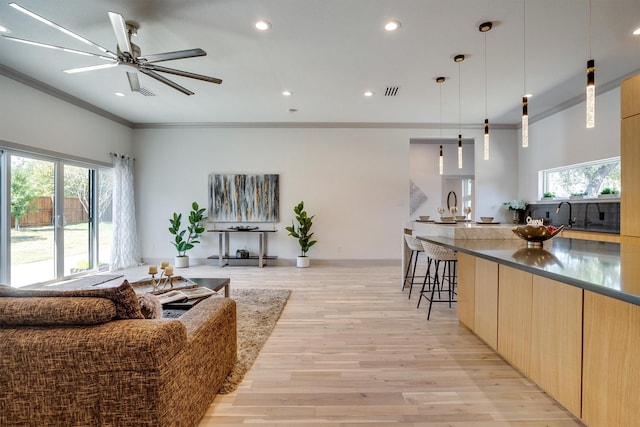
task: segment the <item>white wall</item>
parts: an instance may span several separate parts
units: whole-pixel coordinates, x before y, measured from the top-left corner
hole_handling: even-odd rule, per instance
[[[298,243],[283,230],[293,219],[293,206],[303,199],[308,213],[316,215],[313,230],[318,241],[308,254],[315,259],[399,259],[401,254],[400,235],[403,224],[408,219],[408,158],[410,131],[355,129],[323,129],[183,128],[179,129],[139,129],[134,131],[138,198],[139,228],[144,258],[172,257],[174,253],[167,230],[169,217],[174,211],[187,212],[193,200],[207,206],[207,178],[210,173],[276,173],[280,175],[280,223],[276,225],[279,231],[269,237],[269,252],[285,259],[293,259],[298,253]],[[212,233],[207,233],[202,244],[190,252],[191,257],[202,258],[218,252]],[[257,249],[256,243],[235,241],[230,248],[232,253],[246,245],[251,252]],[[231,224],[217,224],[219,228]]]
[[[538,174],[540,170],[614,157],[620,155],[620,90],[617,88],[596,96],[596,121],[595,128],[587,129],[585,123],[585,104],[581,103],[530,125],[529,136],[529,148],[522,148],[518,142],[519,172],[519,181],[518,194],[513,198],[521,198],[532,202],[538,200]]]
[[[111,163],[109,152],[115,152],[127,154],[131,153],[131,129],[127,127],[48,95],[6,77],[0,75],[0,139],[13,143],[97,161]]]
[[[169,217],[175,211],[187,213],[193,200],[207,206],[207,178],[210,173],[280,173],[280,223],[276,225],[279,231],[269,237],[269,252],[289,261],[298,255],[298,244],[283,230],[293,219],[292,207],[303,199],[309,213],[316,215],[313,229],[319,243],[308,254],[315,260],[399,260],[401,256],[401,232],[409,217],[409,139],[435,137],[432,131],[404,129],[213,128],[185,128],[135,129],[134,134],[138,204],[138,222],[143,256],[151,260],[175,255],[167,230]],[[480,197],[477,205],[483,215],[505,199],[509,192],[514,192],[517,185],[514,179],[505,180],[494,170],[505,170],[505,164],[516,164],[515,130],[494,130],[493,135],[494,156],[480,168],[481,174],[476,173],[476,188],[496,188],[492,194]],[[200,259],[217,253],[217,244],[212,233],[207,233],[202,244],[189,253],[192,257]],[[230,246],[231,252],[244,247],[254,252],[258,247],[255,242],[236,240]],[[481,140],[482,129],[470,131],[467,137]],[[458,170],[452,154],[450,168]],[[220,228],[229,224],[216,224]]]

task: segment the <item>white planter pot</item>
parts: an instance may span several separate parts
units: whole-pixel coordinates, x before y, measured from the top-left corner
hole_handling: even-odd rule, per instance
[[[184,268],[189,267],[189,257],[187,256],[176,256],[174,260],[174,264],[176,268]]]
[[[308,268],[310,265],[310,258],[307,256],[298,256],[297,258],[297,262],[296,264],[298,268]]]

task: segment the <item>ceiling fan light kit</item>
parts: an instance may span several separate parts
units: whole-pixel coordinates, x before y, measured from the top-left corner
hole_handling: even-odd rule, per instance
[[[216,84],[222,83],[221,79],[161,66],[153,64],[158,62],[206,56],[206,52],[199,48],[154,54],[142,56],[140,48],[131,41],[131,37],[137,34],[139,27],[134,21],[126,21],[122,15],[114,12],[108,12],[109,17],[117,44],[117,54],[15,3],[10,3],[9,6],[40,22],[101,51],[104,55],[81,51],[60,46],[9,36],[2,33],[2,37],[13,41],[51,49],[61,50],[65,52],[94,57],[109,61],[109,63],[69,69],[63,71],[70,74],[92,71],[124,65],[129,66],[146,75],[187,95],[194,95],[192,91],[158,73],[164,73],[198,80]],[[143,92],[139,83],[137,73],[126,72],[131,92]]]

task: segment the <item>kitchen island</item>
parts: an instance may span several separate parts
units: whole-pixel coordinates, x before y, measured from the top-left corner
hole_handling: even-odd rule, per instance
[[[590,426],[635,425],[640,418],[640,409],[636,401],[640,385],[640,285],[640,244],[632,239],[617,243],[558,238],[545,242],[543,248],[527,248],[524,240],[490,239],[452,239],[447,237],[422,235],[414,230],[414,237],[458,251],[458,316],[460,323],[471,330],[504,358]]]

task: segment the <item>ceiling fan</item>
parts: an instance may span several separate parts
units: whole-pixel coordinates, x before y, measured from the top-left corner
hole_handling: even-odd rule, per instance
[[[5,35],[1,37],[14,41],[51,49],[61,50],[65,52],[98,58],[107,62],[103,64],[64,70],[67,73],[74,73],[90,71],[124,65],[128,66],[173,88],[187,95],[193,95],[194,92],[157,73],[165,73],[218,84],[222,83],[221,79],[156,65],[154,65],[158,62],[203,56],[207,53],[199,48],[141,56],[141,49],[131,41],[131,37],[137,34],[138,26],[135,22],[125,20],[122,15],[112,12],[108,13],[117,43],[117,48],[115,53],[59,25],[15,3],[10,3],[9,6],[39,21],[99,50],[103,54],[97,54]],[[135,92],[141,92],[137,73],[126,71],[131,90]]]

